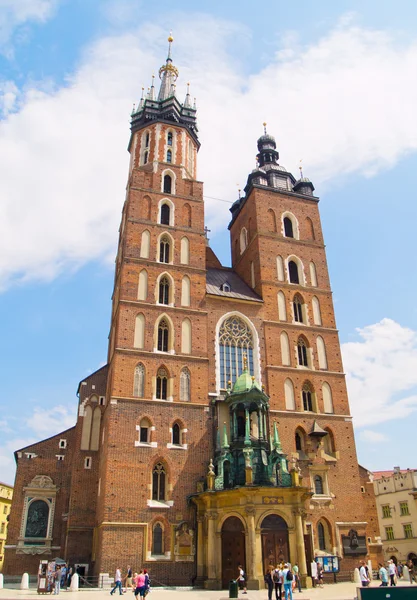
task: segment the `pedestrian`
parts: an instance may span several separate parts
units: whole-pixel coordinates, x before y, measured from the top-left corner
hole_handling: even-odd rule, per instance
[[[285,596],[285,600],[292,600],[293,598],[292,592],[293,574],[289,564],[285,562],[284,568],[282,572],[282,579],[284,588]]]
[[[402,578],[403,572],[403,566],[401,562],[399,562],[397,566],[397,571],[399,579],[400,578]]]
[[[135,579],[136,579],[136,587],[134,591],[135,596],[136,600],[138,600],[138,598],[139,594],[142,599],[145,595],[145,589],[146,579],[145,574],[143,569],[141,569],[139,573]]]
[[[301,582],[300,577],[299,568],[297,563],[295,563],[292,569],[294,575],[295,583],[295,584],[298,588],[299,593],[303,592],[302,591],[301,586]]]
[[[272,573],[272,577],[275,589],[275,596],[276,600],[281,600],[282,594],[282,570],[280,565],[277,565],[275,569],[274,569]]]
[[[247,594],[246,581],[246,575],[242,565],[238,564],[238,575],[237,580],[239,587],[240,590],[243,590],[243,594]]]
[[[145,569],[143,570],[145,577],[145,590],[144,597],[145,595],[146,597],[150,590],[150,583],[151,583],[148,571]]]
[[[116,589],[119,589],[119,594],[121,595],[123,594],[122,587],[122,578],[121,571],[119,567],[117,567],[115,572],[115,576],[114,580],[115,584],[113,588],[110,592],[112,596]]]
[[[411,584],[413,584],[416,579],[415,567],[413,562],[410,558],[407,563],[407,565],[409,573],[409,579]]]
[[[388,586],[388,574],[387,570],[383,564],[379,562],[378,567],[379,565],[379,578],[381,582],[381,583],[380,587],[384,587]]]
[[[71,587],[70,586],[73,573],[73,567],[69,567],[67,575],[67,588]]]
[[[366,587],[369,586],[370,581],[366,567],[366,565],[365,561],[361,561],[360,574],[361,583],[362,587]]]
[[[388,571],[390,579],[390,586],[396,586],[396,580],[395,582],[397,572],[395,564],[392,559],[389,562],[388,567]]]
[[[61,575],[61,570],[60,566],[57,566],[55,571],[54,574],[54,593],[55,595],[60,593]]]
[[[323,580],[324,574],[323,567],[321,563],[319,562],[317,562],[317,578],[318,586],[323,587],[324,583],[324,578]]]
[[[60,584],[62,589],[65,585],[67,575],[67,571],[66,564],[64,564],[61,568],[61,580]]]
[[[272,576],[272,569],[268,568],[265,574],[264,579],[266,586],[267,584],[268,592],[268,600],[272,600],[272,594],[274,586],[274,584]]]
[[[125,591],[127,591],[127,588],[131,588],[132,586],[132,570],[130,566],[131,565],[128,565],[126,571],[126,575],[124,583],[125,583]]]

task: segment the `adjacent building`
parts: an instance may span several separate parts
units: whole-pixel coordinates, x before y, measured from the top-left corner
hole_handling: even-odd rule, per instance
[[[113,573],[117,564],[149,567],[156,582],[221,588],[235,575],[238,562],[244,564],[250,589],[262,587],[264,569],[282,560],[298,562],[303,581],[308,584],[310,563],[316,557],[338,556],[343,571],[351,570],[360,558],[369,557],[368,540],[375,541],[368,527],[334,311],[317,196],[309,178],[295,178],[280,162],[275,140],[266,130],[257,141],[257,166],[248,176],[243,195],[231,205],[230,236],[231,268],[222,265],[208,244],[204,218],[203,183],[197,179],[198,132],[195,106],[188,91],[182,104],[175,94],[178,69],[172,61],[170,37],[168,58],[161,68],[159,91],[153,85],[132,114],[129,173],[119,232],[107,365],[79,383],[77,420],[74,428],[16,452],[17,472],[6,555],[6,572],[36,572],[39,558],[59,555],[89,574]]]
[[[4,555],[4,548],[6,543],[8,524],[13,494],[13,487],[4,483],[0,482],[0,573],[3,569]]]

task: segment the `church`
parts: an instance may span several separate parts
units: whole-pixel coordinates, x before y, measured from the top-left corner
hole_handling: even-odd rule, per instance
[[[265,569],[283,560],[298,564],[303,585],[311,583],[311,561],[328,558],[344,573],[376,555],[381,548],[360,474],[335,318],[317,197],[310,179],[296,178],[281,165],[275,139],[266,129],[257,141],[257,167],[248,175],[244,193],[230,206],[231,268],[222,265],[208,243],[204,217],[203,183],[197,180],[198,132],[195,106],[188,91],[183,103],[177,98],[175,85],[179,72],[173,61],[170,36],[168,56],[160,71],[159,90],[153,85],[131,114],[130,166],[119,231],[107,364],[79,383],[76,424],[72,428],[15,452],[17,471],[5,553],[4,574],[37,573],[39,560],[60,556],[89,576],[112,577],[116,567],[148,568],[155,583],[220,589],[236,576],[238,563],[244,566],[249,590],[262,588]]]

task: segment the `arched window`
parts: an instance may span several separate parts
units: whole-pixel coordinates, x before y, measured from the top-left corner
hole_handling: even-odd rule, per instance
[[[163,463],[159,463],[154,466],[152,477],[152,499],[158,501],[165,501],[166,477],[166,472]]]
[[[294,237],[293,224],[291,219],[288,217],[284,217],[283,224],[284,222],[284,233],[285,237],[295,238]]]
[[[318,542],[319,548],[321,551],[325,551],[326,549],[325,530],[324,525],[320,522],[319,522],[317,527],[318,537]],[[318,477],[320,476],[315,476]],[[315,492],[318,493],[320,492]]]
[[[150,139],[150,135],[148,131],[145,136],[145,147],[148,148],[149,146]]]
[[[299,451],[303,451],[303,447],[302,438],[299,432],[297,431],[296,430],[295,437],[295,441],[296,451],[301,452]]]
[[[187,202],[184,206],[183,210],[184,218],[184,223],[185,227],[189,227],[189,229],[192,225],[192,211],[191,207]]]
[[[281,361],[283,366],[290,366],[291,362],[290,361],[290,351],[289,340],[288,336],[286,332],[282,332],[280,336],[281,350]]]
[[[163,186],[163,192],[166,194],[171,194],[172,188],[172,179],[170,175],[169,174],[165,174],[167,175],[164,175]]]
[[[166,162],[168,163],[172,163],[172,150],[168,149],[167,151],[166,158]]]
[[[184,354],[191,354],[192,342],[192,336],[191,323],[190,319],[186,318],[182,321],[181,338],[181,352]]]
[[[231,316],[223,321],[219,333],[220,374],[220,385],[222,389],[226,389],[229,380],[234,384],[237,378],[243,371],[243,356],[246,355],[249,373],[253,373],[253,338],[252,333],[249,327],[243,320],[236,316]]]
[[[191,374],[188,368],[184,367],[181,372],[180,377],[180,400],[189,402],[191,398],[190,390],[191,378]]]
[[[140,300],[144,301],[147,299],[148,287],[148,275],[147,271],[144,269],[142,270],[141,270],[139,274],[138,291],[138,300]]]
[[[304,323],[303,310],[303,301],[302,297],[298,294],[297,293],[294,297],[293,302],[293,306],[294,318],[295,322],[302,323]]]
[[[292,260],[290,260],[288,264],[289,275],[289,279],[290,283],[297,284],[301,283],[300,282],[299,275],[298,266],[296,262]]]
[[[326,370],[328,369],[325,343],[322,337],[318,336],[316,340],[317,346],[318,361],[319,365],[319,369]]]
[[[153,528],[153,535],[152,554],[155,555],[162,555],[163,553],[163,531],[162,527],[160,523],[156,523]]]
[[[332,392],[330,386],[327,382],[324,382],[322,386],[323,402],[324,408],[324,412],[328,414],[332,414],[334,411],[332,395]]]
[[[173,144],[173,136],[172,132],[168,132],[167,135],[167,144],[168,146],[172,146]]]
[[[323,495],[324,493],[323,479],[322,478],[320,475],[315,475],[314,478],[314,491],[316,495]]]
[[[179,423],[175,423],[172,429],[172,444],[175,445],[181,445],[181,441],[180,438],[181,434],[180,427],[178,424]]]
[[[160,223],[164,225],[170,225],[170,207],[168,203],[165,203],[161,205],[160,219]]]
[[[303,410],[307,412],[313,412],[313,391],[311,386],[308,382],[303,385],[302,392]]]
[[[244,226],[241,230],[240,235],[240,253],[242,254],[245,250],[247,246],[248,240],[247,235],[247,231],[245,227]]]
[[[313,296],[312,301],[313,318],[315,326],[316,325],[322,325],[320,306],[319,299],[315,296]]]
[[[84,410],[83,424],[80,448],[82,450],[89,450],[90,438],[91,433],[92,415],[92,410],[91,406],[87,405]]]
[[[277,273],[278,281],[284,281],[284,269],[283,260],[281,256],[279,255],[276,260],[277,264]]]
[[[139,431],[139,439],[140,443],[150,443],[150,428],[151,426],[149,421],[147,418],[143,418],[140,422]]]
[[[298,365],[301,366],[308,367],[308,352],[307,345],[303,337],[298,338],[297,347]]]
[[[169,348],[169,326],[167,320],[163,318],[159,323],[158,328],[158,332],[157,347],[158,351],[164,352],[168,352]]]
[[[138,363],[135,368],[134,373],[134,383],[133,396],[141,398],[145,397],[144,396],[145,380],[145,368],[142,363]]]
[[[148,162],[148,158],[149,154],[148,151],[145,151],[144,153],[144,157],[143,164],[147,164]]]
[[[181,294],[181,305],[184,306],[190,306],[191,294],[191,283],[189,278],[186,274],[182,279]]]
[[[181,264],[189,264],[189,241],[187,237],[182,237],[181,239],[180,254],[180,260]]]
[[[308,217],[306,219],[306,227],[308,239],[316,240],[315,239],[315,235],[314,228],[312,220]]]
[[[24,538],[46,538],[48,532],[49,510],[49,506],[47,502],[43,500],[38,499],[32,501],[29,505],[27,513],[25,533]]]
[[[311,286],[316,287],[318,286],[316,268],[314,262],[310,262],[310,274]]]
[[[277,232],[276,216],[274,211],[272,209],[268,209],[268,215],[269,227],[270,231],[275,232]]]
[[[93,414],[92,425],[90,445],[90,450],[97,451],[99,448],[100,425],[101,423],[101,410],[98,405],[94,410]]]
[[[295,410],[295,399],[294,388],[293,384],[291,380],[287,378],[284,383],[285,403],[286,410]]]
[[[334,458],[335,452],[335,448],[334,437],[332,432],[328,427],[324,430],[327,431],[327,435],[323,437],[324,450],[325,452],[328,456],[333,456]]]
[[[287,320],[286,307],[286,302],[284,293],[280,290],[278,293],[278,317],[280,321],[285,321]]]
[[[163,263],[169,263],[170,261],[170,241],[168,237],[167,236],[163,236],[160,241],[160,252],[159,261]]]
[[[140,349],[144,347],[145,325],[145,316],[141,313],[136,316],[135,322],[134,341],[134,347]]]
[[[144,230],[142,234],[140,252],[140,257],[143,258],[149,258],[150,242],[150,233],[148,230]]]
[[[166,400],[167,398],[168,377],[168,373],[164,368],[160,368],[157,373],[156,382],[156,398],[160,400]]]
[[[160,279],[159,286],[159,303],[162,304],[168,305],[169,303],[170,291],[170,284],[169,279],[165,276]]]

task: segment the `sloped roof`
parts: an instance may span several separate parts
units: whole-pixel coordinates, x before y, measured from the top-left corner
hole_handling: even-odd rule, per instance
[[[208,267],[206,275],[206,290],[208,294],[238,299],[247,300],[258,302],[262,302],[262,300],[237,274],[231,269],[221,268],[223,269],[209,268]],[[222,291],[221,286],[226,283],[230,285],[231,292]]]
[[[376,471],[372,472],[374,480],[384,478],[388,478],[394,475],[395,474],[402,473],[406,473],[410,471],[416,471],[413,469],[401,469],[398,471],[390,470],[380,471]]]

